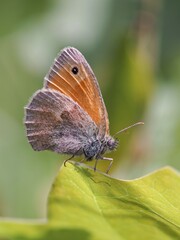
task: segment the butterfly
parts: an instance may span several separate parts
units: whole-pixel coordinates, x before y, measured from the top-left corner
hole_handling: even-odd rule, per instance
[[[34,150],[40,151],[45,150],[50,150],[58,153],[72,155],[65,162],[76,156],[83,156],[88,161],[95,159],[94,171],[96,170],[98,160],[108,160],[110,163],[106,172],[108,173],[113,162],[113,158],[107,158],[103,156],[105,152],[115,150],[118,144],[118,140],[110,136],[108,115],[97,80],[91,68],[82,54],[76,48],[68,47],[62,50],[55,59],[48,73],[44,79],[44,87],[33,95],[25,109],[25,126],[28,140]]]

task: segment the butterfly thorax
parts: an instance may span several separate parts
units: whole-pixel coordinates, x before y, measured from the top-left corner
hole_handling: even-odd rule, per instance
[[[89,139],[88,143],[84,146],[83,151],[84,154],[87,160],[90,161],[93,159],[101,159],[103,154],[108,151],[112,151],[113,150],[117,147],[118,143],[118,140],[115,139],[110,136],[106,136],[106,137],[100,140],[96,137]]]

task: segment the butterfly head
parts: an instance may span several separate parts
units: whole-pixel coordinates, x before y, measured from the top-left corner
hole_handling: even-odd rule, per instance
[[[116,139],[112,138],[114,137],[108,136],[106,142],[107,147],[107,151],[112,151],[116,149],[118,145],[119,141],[116,137]]]

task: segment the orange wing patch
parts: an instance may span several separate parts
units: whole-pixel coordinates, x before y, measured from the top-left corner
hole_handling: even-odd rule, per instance
[[[81,53],[77,49],[73,48],[65,48],[55,60],[49,72],[45,78],[45,87],[59,91],[67,96],[71,98],[81,106],[89,115],[99,128],[100,134],[104,135],[109,133],[109,124],[107,112],[105,107],[99,87],[98,83],[93,72],[85,59]]]

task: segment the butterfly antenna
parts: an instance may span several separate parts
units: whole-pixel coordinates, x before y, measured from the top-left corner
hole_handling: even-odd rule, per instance
[[[139,125],[144,125],[144,122],[138,122],[134,124],[129,126],[130,127],[127,127],[117,132],[113,137],[123,132],[125,132],[131,128]]]

